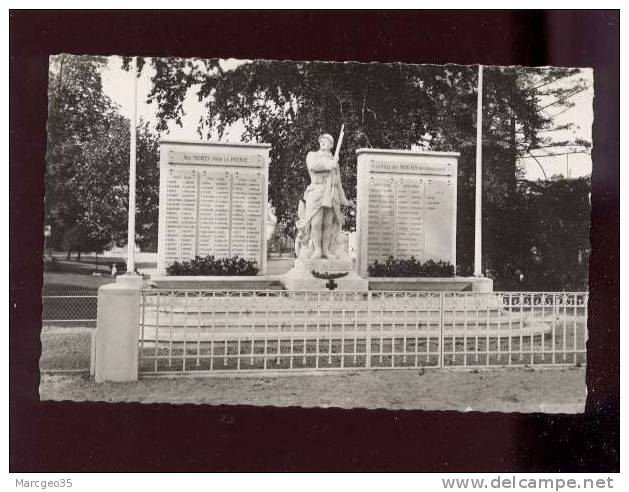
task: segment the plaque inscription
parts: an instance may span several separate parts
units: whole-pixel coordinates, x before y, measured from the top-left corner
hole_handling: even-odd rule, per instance
[[[398,260],[414,258],[423,263],[429,260],[456,263],[455,243],[456,239],[456,184],[457,154],[398,152],[394,154],[374,149],[365,149],[359,152],[358,165],[360,222],[358,226],[360,246],[359,272],[366,275],[368,267],[376,261],[383,263],[391,256]]]
[[[251,153],[208,153],[168,149],[162,168],[166,173],[165,191],[160,194],[161,213],[165,216],[160,225],[164,230],[159,232],[162,237],[162,271],[176,261],[183,261],[199,256],[213,255],[218,258],[238,256],[257,261],[259,268],[264,266],[264,239],[266,187],[265,157]]]
[[[452,188],[453,184],[451,179],[428,179],[424,177],[372,175],[369,180],[368,236],[367,234],[368,250],[367,262],[371,264],[376,260],[382,261],[391,256],[398,259],[407,259],[414,257],[423,262],[429,259],[438,260],[448,260],[452,238],[452,227],[451,218],[453,213]]]

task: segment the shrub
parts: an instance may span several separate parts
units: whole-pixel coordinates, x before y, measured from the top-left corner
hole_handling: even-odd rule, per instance
[[[436,262],[429,260],[423,264],[414,257],[407,259],[396,259],[390,255],[385,262],[381,263],[376,260],[372,265],[368,266],[369,275],[373,277],[454,277],[454,266],[448,262],[440,261]]]
[[[221,276],[235,276],[242,275],[244,276],[255,275],[259,272],[255,260],[250,260],[237,256],[229,258],[215,258],[213,255],[204,257],[197,256],[193,259],[188,261],[175,262],[166,269],[169,276],[198,276],[202,275]]]

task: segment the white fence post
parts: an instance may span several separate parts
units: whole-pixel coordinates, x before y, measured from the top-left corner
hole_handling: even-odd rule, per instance
[[[106,284],[98,289],[98,297],[96,343],[94,352],[95,359],[94,364],[95,382],[112,381],[120,382],[127,381],[136,381],[138,377],[138,358],[141,290],[141,284],[124,283]]]
[[[444,364],[445,357],[444,355],[445,351],[444,336],[444,293],[440,291],[439,304],[439,340],[439,360],[438,367],[443,368]]]
[[[365,351],[366,356],[365,364],[365,368],[371,368],[371,342],[372,320],[372,306],[373,296],[371,291],[367,291],[367,312],[365,344],[366,344]]]

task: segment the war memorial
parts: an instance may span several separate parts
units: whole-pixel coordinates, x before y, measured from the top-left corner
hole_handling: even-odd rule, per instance
[[[491,278],[456,276],[457,153],[363,148],[355,150],[357,162],[356,203],[348,200],[341,184],[338,157],[343,131],[336,142],[330,133],[318,136],[319,150],[304,153],[304,164],[311,180],[296,208],[298,217],[293,268],[283,275],[267,275],[264,223],[268,198],[269,144],[161,141],[160,148],[160,191],[158,261],[156,276],[125,275],[99,291],[97,328],[91,362],[96,381],[129,381],[144,375],[181,373],[208,374],[240,372],[309,371],[376,368],[463,367],[502,365],[575,363],[585,358],[585,332],[578,329],[577,318],[585,316],[586,296],[545,293],[493,293]],[[207,256],[220,260],[237,257],[256,263],[256,276],[168,276],[168,265]],[[451,276],[371,276],[369,268],[392,259],[447,265]],[[356,208],[356,258],[351,258],[343,210]]]

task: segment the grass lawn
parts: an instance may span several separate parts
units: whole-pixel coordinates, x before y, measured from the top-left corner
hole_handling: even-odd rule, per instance
[[[73,258],[67,261],[64,256],[55,255],[56,262],[56,266],[54,270],[44,272],[43,293],[44,295],[62,291],[96,291],[99,287],[108,283],[116,282],[114,278],[110,276],[110,270],[109,265],[112,263],[121,263],[125,260],[121,258],[106,257],[92,257],[83,255],[80,261]],[[144,264],[143,267],[148,268],[150,264]]]
[[[86,273],[73,273],[45,272],[44,277],[43,294],[48,295],[56,292],[77,291],[91,291],[96,292],[100,286],[115,282],[115,279],[109,276],[102,277],[93,275]]]
[[[66,260],[64,255],[56,254],[57,266],[55,271],[44,272],[44,280],[43,291],[44,295],[62,291],[96,291],[100,286],[116,281],[109,274],[110,270],[109,265],[116,262],[122,263],[125,258],[83,256],[79,262],[74,257],[70,260]],[[292,266],[294,260],[290,258],[268,258],[267,263],[267,275],[280,275],[287,272]],[[155,269],[157,264],[153,261],[136,262],[137,268],[141,271]],[[252,284],[250,288],[257,288],[256,284]]]

